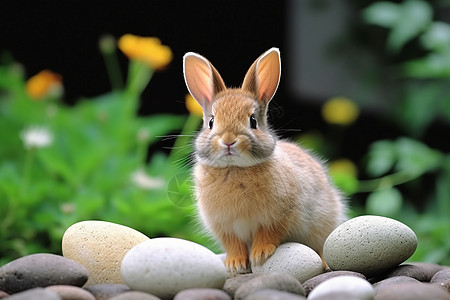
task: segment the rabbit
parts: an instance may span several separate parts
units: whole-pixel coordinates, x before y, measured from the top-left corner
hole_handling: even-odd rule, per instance
[[[201,55],[191,52],[186,53],[183,59],[184,78],[189,92],[203,109],[203,125],[194,142],[194,163],[193,170],[194,190],[200,219],[208,232],[219,241],[226,253],[225,265],[228,271],[235,273],[246,273],[252,266],[263,265],[281,243],[290,241],[304,244],[315,250],[320,256],[325,267],[322,250],[325,239],[337,226],[345,220],[345,204],[340,193],[331,183],[321,162],[294,143],[278,139],[268,124],[266,115],[269,103],[278,88],[281,71],[280,51],[276,48],[272,48],[261,55],[251,66],[246,74],[241,88],[227,88],[219,73],[211,63]]]

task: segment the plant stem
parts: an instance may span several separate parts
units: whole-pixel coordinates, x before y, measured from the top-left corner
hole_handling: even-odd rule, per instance
[[[24,193],[27,191],[31,174],[32,167],[36,149],[32,148],[30,148],[27,152],[25,156],[24,168],[23,173],[23,183],[21,192],[21,196],[24,196]]]
[[[359,186],[357,192],[358,193],[371,192],[385,189],[405,183],[413,180],[420,177],[423,173],[411,172],[410,173],[403,171],[391,174],[376,179],[359,181]]]

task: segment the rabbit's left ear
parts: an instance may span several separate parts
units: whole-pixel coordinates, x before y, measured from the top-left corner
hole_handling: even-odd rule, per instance
[[[260,102],[261,102],[265,105],[272,99],[278,87],[279,81],[280,81],[281,69],[280,53],[278,48],[271,48],[259,57],[252,65],[249,69],[244,79],[242,88],[255,94]]]

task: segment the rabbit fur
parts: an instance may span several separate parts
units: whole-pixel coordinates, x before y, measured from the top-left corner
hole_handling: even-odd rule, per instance
[[[203,127],[195,141],[195,163],[193,172],[199,216],[207,230],[220,242],[227,254],[225,265],[232,272],[245,272],[252,265],[261,265],[273,254],[280,243],[290,241],[304,244],[315,250],[322,259],[322,250],[325,239],[345,218],[345,205],[339,192],[331,183],[321,162],[294,143],[278,139],[267,123],[267,113],[268,105],[278,87],[281,72],[280,54],[278,48],[272,48],[261,55],[252,65],[246,74],[241,88],[227,88],[218,72],[206,58],[190,51],[184,57],[184,76],[189,92],[203,108]]]

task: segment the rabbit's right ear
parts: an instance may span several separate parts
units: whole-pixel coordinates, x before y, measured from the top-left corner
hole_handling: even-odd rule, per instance
[[[204,111],[208,111],[214,96],[218,93],[226,88],[224,83],[219,73],[207,59],[200,55],[192,52],[189,52],[184,55],[184,60],[183,67],[185,82],[190,93],[202,107]]]

